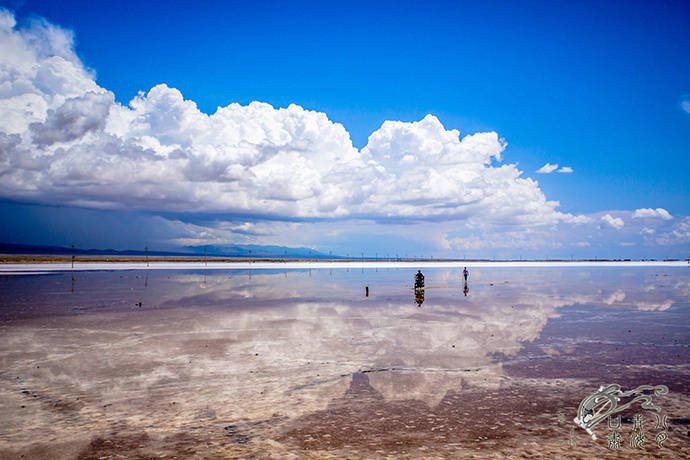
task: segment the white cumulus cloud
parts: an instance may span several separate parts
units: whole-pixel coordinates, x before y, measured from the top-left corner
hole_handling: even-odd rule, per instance
[[[548,174],[558,169],[559,165],[558,164],[554,164],[546,163],[540,168],[535,172],[537,173],[544,174]]]
[[[506,144],[494,131],[461,136],[457,130],[448,130],[431,114],[416,122],[385,121],[361,151],[354,147],[345,128],[321,113],[293,105],[283,109],[255,101],[246,106],[231,104],[208,116],[176,89],[160,84],[134,98],[127,106],[116,102],[113,93],[99,86],[75,54],[72,33],[38,20],[21,29],[10,12],[0,9],[0,176],[0,197],[32,202],[110,209],[142,209],[156,211],[230,213],[281,219],[331,218],[406,219],[457,219],[484,224],[534,226],[579,219],[557,211],[558,202],[548,201],[535,181],[524,177],[515,164],[500,164]],[[553,171],[558,165],[544,167]]]
[[[566,166],[559,168],[557,172],[562,173],[573,173],[573,169],[570,167]]]
[[[662,208],[658,208],[654,209],[650,208],[642,208],[634,210],[632,217],[635,218],[660,218],[664,220],[669,220],[673,219],[673,218],[668,211]]]
[[[609,214],[605,214],[605,215],[601,217],[601,220],[610,226],[616,229],[620,229],[624,227],[624,221],[620,218],[614,217]]]
[[[659,234],[656,240],[658,244],[666,246],[675,245],[690,244],[690,217],[685,217],[680,221],[675,223],[669,231]]]

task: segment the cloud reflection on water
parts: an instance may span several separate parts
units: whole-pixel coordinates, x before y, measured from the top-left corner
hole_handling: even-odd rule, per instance
[[[466,386],[498,388],[505,378],[503,361],[516,358],[525,343],[537,340],[550,320],[560,320],[570,306],[589,309],[601,317],[631,310],[637,315],[667,314],[676,302],[687,302],[688,279],[684,270],[672,270],[669,277],[647,270],[533,270],[474,270],[470,277],[470,294],[464,297],[459,274],[451,270],[427,270],[426,300],[420,309],[414,302],[411,271],[322,270],[258,273],[221,271],[179,273],[151,272],[146,287],[140,272],[82,274],[77,281],[77,293],[85,311],[55,318],[36,318],[4,326],[0,344],[3,362],[1,405],[16,404],[16,383],[57,400],[81,395],[84,408],[78,411],[78,424],[90,429],[124,418],[134,426],[147,423],[181,426],[210,411],[219,419],[266,419],[277,413],[291,417],[325,408],[348,389],[350,375],[357,371],[395,369],[368,373],[371,386],[387,400],[417,399],[435,407],[448,391],[461,391]],[[42,299],[46,306],[71,305],[77,299],[55,291],[56,278],[36,277],[28,284],[32,289],[12,296]],[[54,415],[38,409],[32,417],[0,431],[18,435],[55,422]],[[572,352],[573,347],[543,347],[547,356]],[[558,345],[591,338],[565,335],[552,338]],[[106,299],[115,307],[97,310]],[[178,400],[174,414],[169,413],[171,400]],[[94,409],[112,403],[108,413]],[[130,307],[142,298],[144,308]],[[364,285],[370,286],[370,296],[365,298]]]

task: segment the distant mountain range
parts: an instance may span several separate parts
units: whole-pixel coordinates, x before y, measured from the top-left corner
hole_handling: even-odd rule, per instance
[[[292,258],[299,257],[326,258],[339,258],[339,256],[333,256],[308,248],[301,247],[293,248],[282,246],[260,245],[234,245],[230,246],[205,246],[208,255],[217,256],[224,256],[245,257],[249,256],[256,257],[288,257]],[[198,254],[202,254],[205,247],[186,247],[189,253]]]
[[[181,251],[161,251],[149,250],[148,255],[153,256],[196,256],[204,254],[204,248],[208,256],[234,257],[275,257],[304,258],[308,257],[320,259],[329,258],[339,258],[339,256],[333,256],[308,248],[293,248],[281,246],[241,245],[228,246],[186,247]],[[12,254],[55,255],[72,254],[72,247],[16,244],[8,243],[0,243],[0,254]],[[146,250],[124,250],[84,248],[75,247],[74,251],[75,255],[146,255]]]

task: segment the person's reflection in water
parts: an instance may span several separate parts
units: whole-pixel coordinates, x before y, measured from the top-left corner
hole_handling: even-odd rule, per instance
[[[468,285],[466,280],[464,283],[463,292],[465,297],[466,296],[467,296],[469,292],[469,290]]]
[[[424,301],[424,289],[422,288],[420,289],[415,289],[415,301],[417,304],[417,306],[421,308],[422,304]]]

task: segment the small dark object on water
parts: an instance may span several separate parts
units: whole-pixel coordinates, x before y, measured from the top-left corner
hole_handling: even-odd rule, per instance
[[[365,296],[368,297],[369,295],[369,288],[367,285],[365,288]]]

